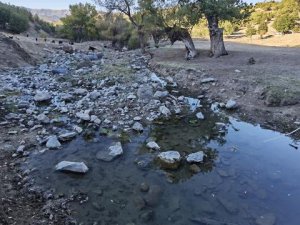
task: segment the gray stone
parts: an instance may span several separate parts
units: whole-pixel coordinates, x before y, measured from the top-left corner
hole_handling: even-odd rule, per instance
[[[149,206],[156,206],[158,204],[162,194],[162,190],[160,186],[156,185],[151,185],[149,188],[149,190],[145,197],[146,204]]]
[[[177,169],[179,167],[181,159],[180,153],[176,151],[166,151],[161,153],[157,156],[160,162],[161,167],[168,169]]]
[[[154,95],[154,98],[164,98],[168,96],[169,94],[169,92],[167,91],[156,91]]]
[[[26,146],[24,145],[22,145],[18,147],[16,151],[18,153],[23,153],[25,149]]]
[[[108,162],[113,160],[124,153],[123,152],[122,146],[120,142],[118,142],[116,143],[108,148],[109,149],[102,150],[97,153],[96,158],[100,160],[106,161]]]
[[[138,122],[135,122],[133,126],[132,125],[132,129],[138,132],[143,132],[144,129],[142,124]]]
[[[76,114],[76,118],[77,117],[82,120],[86,121],[90,121],[90,117],[87,113],[81,112],[77,112]]]
[[[141,102],[148,103],[153,97],[153,90],[152,86],[148,85],[142,85],[138,88],[137,95],[138,97]]]
[[[56,149],[60,147],[61,147],[61,145],[59,141],[58,140],[57,136],[53,135],[55,136],[50,136],[46,144],[46,147],[50,149]]]
[[[226,106],[225,104],[226,109],[236,109],[237,108],[237,104],[236,101],[235,101],[231,99],[226,103]]]
[[[58,171],[72,172],[77,173],[87,173],[89,169],[88,168],[85,164],[86,163],[80,162],[73,162],[67,161],[63,161],[59,163],[58,163],[55,168]]]
[[[206,119],[205,118],[203,114],[204,113],[198,112],[196,115],[197,119],[202,120]]]
[[[188,163],[198,163],[202,162],[204,157],[204,153],[201,151],[198,152],[189,154],[186,159]]]
[[[69,132],[59,135],[58,139],[61,141],[69,141],[73,139],[75,136],[76,138],[77,133],[75,132]]]
[[[153,141],[149,141],[151,142],[148,142],[146,146],[150,149],[156,150],[160,150],[160,149],[159,145],[155,142]]]
[[[52,97],[50,93],[49,92],[41,91],[37,91],[35,97],[34,95],[34,100],[37,102],[43,102],[50,101]]]
[[[41,122],[42,123],[46,124],[50,123],[50,119],[44,114],[41,114],[37,116],[37,120]]]
[[[172,116],[171,115],[171,111],[165,106],[160,106],[159,109],[160,113],[164,115],[166,117]]]
[[[161,86],[165,87],[167,84],[167,82],[161,79],[154,73],[153,72],[150,76],[151,81],[157,83],[161,84]]]
[[[205,78],[201,80],[201,83],[207,83],[212,82],[216,82],[216,79],[214,78]]]

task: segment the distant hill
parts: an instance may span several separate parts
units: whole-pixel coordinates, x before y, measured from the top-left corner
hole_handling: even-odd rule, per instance
[[[69,10],[61,10],[43,9],[29,9],[30,11],[33,15],[37,14],[41,19],[47,22],[56,23],[60,21],[60,19],[64,17],[69,14]]]

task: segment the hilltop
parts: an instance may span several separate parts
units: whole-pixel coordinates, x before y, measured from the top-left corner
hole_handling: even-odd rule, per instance
[[[64,17],[69,14],[69,10],[65,9],[58,10],[48,9],[29,9],[29,10],[33,15],[37,15],[43,20],[50,23],[56,23],[60,21],[60,19]]]

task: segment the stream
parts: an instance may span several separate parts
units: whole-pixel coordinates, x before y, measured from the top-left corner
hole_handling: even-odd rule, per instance
[[[32,174],[37,184],[66,196],[73,196],[74,200],[71,204],[73,209],[73,216],[78,220],[79,224],[122,225],[144,224],[163,225],[169,224],[184,225],[194,224],[225,225],[249,225],[253,224],[262,225],[299,225],[300,180],[300,154],[299,150],[300,142],[277,132],[265,129],[258,125],[253,125],[236,119],[222,113],[213,113],[208,109],[204,112],[205,120],[197,120],[194,114],[174,118],[164,121],[156,121],[141,134],[132,133],[126,138],[122,140],[124,154],[110,163],[98,160],[95,156],[99,150],[106,148],[119,139],[114,132],[107,136],[101,136],[98,131],[90,141],[80,137],[64,145],[62,150],[48,151],[32,155],[28,163],[35,170]],[[157,142],[163,151],[176,150],[183,156],[198,151],[203,151],[206,155],[203,162],[193,166],[183,161],[177,170],[163,170],[155,160],[157,153],[146,148],[145,144],[149,136]],[[83,161],[90,169],[87,174],[83,175],[55,172],[55,165],[62,160],[75,161]]]

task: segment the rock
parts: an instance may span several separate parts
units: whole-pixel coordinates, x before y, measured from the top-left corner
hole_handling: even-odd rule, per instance
[[[77,133],[75,132],[69,132],[59,135],[58,139],[61,141],[63,141],[63,142],[72,140],[75,136],[76,138]]]
[[[148,192],[149,190],[149,185],[147,183],[143,182],[144,183],[141,183],[140,187],[140,191],[143,192]]]
[[[159,154],[158,154],[157,158],[158,157],[161,167],[167,169],[177,169],[179,167],[181,159],[180,153],[176,151],[167,151]]]
[[[225,208],[225,210],[231,214],[237,214],[239,210],[233,202],[228,199],[223,198],[219,197],[218,200],[221,205]]]
[[[81,132],[82,134],[83,129],[80,127],[75,125],[74,127],[73,127],[76,132],[80,134]]]
[[[151,169],[152,163],[153,165],[154,156],[151,154],[144,154],[139,156],[135,159],[135,163],[136,163],[138,168],[142,170],[147,170]]]
[[[77,173],[87,173],[89,169],[88,168],[85,164],[86,163],[80,162],[73,162],[67,161],[63,161],[59,163],[55,166],[55,169],[58,171],[72,172]]]
[[[133,130],[139,132],[143,132],[144,129],[141,123],[137,122],[136,121],[132,127]]]
[[[158,98],[158,99],[167,97],[169,94],[169,92],[167,91],[156,91],[154,95],[154,98]]]
[[[50,136],[46,144],[46,147],[50,149],[56,149],[60,147],[61,147],[61,145],[59,141],[58,140],[57,136]]]
[[[45,102],[50,101],[52,97],[49,92],[41,91],[37,91],[36,95],[34,96],[34,100],[37,102]]]
[[[149,190],[145,197],[145,200],[147,205],[153,207],[151,206],[156,206],[158,204],[162,194],[162,190],[160,186],[156,185],[151,185],[149,188]]]
[[[145,208],[146,206],[146,204],[144,200],[141,196],[135,196],[133,200],[134,203],[137,208],[137,209],[141,210]]]
[[[190,164],[189,170],[193,173],[199,173],[201,170],[201,168],[197,165],[196,164],[192,164],[191,166]]]
[[[203,114],[204,113],[198,112],[196,115],[197,119],[202,120],[206,119],[205,118]]]
[[[84,68],[89,68],[93,66],[94,65],[91,61],[86,59],[87,60],[80,61],[82,62],[77,63],[76,67],[76,71],[77,70]]]
[[[201,106],[200,101],[201,100],[189,97],[184,97],[183,99],[190,107],[190,109],[192,112],[197,111],[195,110]],[[180,101],[179,98],[178,100]]]
[[[141,220],[144,222],[148,222],[152,220],[153,220],[154,216],[154,214],[153,210],[146,210],[148,211],[144,212],[140,215]]]
[[[188,163],[198,163],[203,162],[204,155],[205,154],[201,151],[198,152],[189,154],[186,159]]]
[[[58,67],[57,67],[53,69],[52,68],[52,73],[56,75],[63,74],[67,74],[68,70],[66,67],[60,66]]]
[[[152,141],[150,142],[148,142],[146,146],[150,149],[156,150],[160,150],[160,148],[158,144],[156,142]]]
[[[22,145],[18,147],[16,151],[19,155],[20,154],[24,152],[26,146],[24,145]]]
[[[76,118],[77,117],[82,120],[85,121],[90,121],[90,117],[87,113],[81,112],[77,112],[76,114]]]
[[[171,111],[165,106],[160,106],[159,109],[160,113],[164,115],[166,117],[172,116],[171,115]]]
[[[137,91],[137,95],[139,99],[139,101],[146,103],[149,103],[150,101],[153,97],[153,90],[152,86],[148,85],[141,85],[138,89]]]
[[[270,213],[263,215],[257,218],[256,220],[256,224],[259,225],[274,225],[276,222],[276,218],[274,214]]]
[[[37,120],[44,124],[46,124],[50,123],[50,119],[44,114],[41,114],[37,116]]]
[[[83,95],[87,93],[88,92],[87,89],[82,88],[78,88],[74,90],[74,94],[79,95]]]
[[[91,122],[93,122],[98,125],[102,124],[101,123],[101,121],[97,116],[93,115],[90,117]]]
[[[48,65],[46,64],[42,64],[39,66],[39,70],[42,72],[47,72],[48,70]]]
[[[72,54],[74,53],[74,51],[73,47],[68,45],[64,45],[62,48],[62,49],[65,53]]]
[[[95,100],[101,96],[101,93],[95,90],[89,94],[89,97],[93,100]]]
[[[129,94],[127,97],[127,99],[132,100],[136,99],[137,97],[133,94]]]
[[[216,79],[214,78],[204,78],[206,79],[202,79],[201,82],[201,83],[205,83],[216,82]]]
[[[96,156],[97,159],[109,162],[113,160],[124,153],[123,152],[122,146],[120,142],[118,142],[116,143],[108,148],[109,149],[99,151]]]
[[[237,104],[236,101],[235,101],[231,99],[226,103],[225,108],[228,109],[236,109],[237,108]]]
[[[165,87],[167,84],[167,82],[162,80],[163,79],[161,79],[154,73],[153,72],[150,76],[151,81],[156,83],[160,83],[162,87]]]

